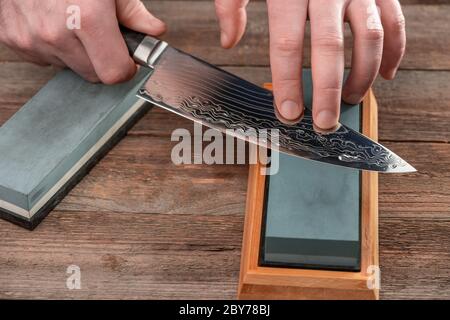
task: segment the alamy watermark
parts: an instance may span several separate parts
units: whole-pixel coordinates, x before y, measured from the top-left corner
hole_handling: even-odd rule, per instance
[[[194,131],[193,136],[189,130],[182,128],[177,129],[172,132],[171,141],[178,142],[173,148],[171,154],[171,160],[175,165],[206,164],[210,165],[217,164],[226,164],[230,165],[239,164],[256,164],[258,163],[262,165],[261,174],[266,175],[273,175],[279,172],[279,153],[275,150],[269,151],[269,147],[279,146],[279,129],[256,129],[250,128],[246,130],[237,130],[227,129],[224,135],[216,129],[207,129],[204,133],[202,124],[194,123]],[[249,141],[247,153],[246,142],[241,138],[244,138]]]
[[[75,265],[71,265],[67,267],[66,272],[69,275],[66,281],[66,285],[67,289],[72,290],[80,290],[81,288],[81,270],[79,266]]]
[[[380,288],[380,284],[381,274],[380,267],[377,265],[372,265],[368,266],[366,271],[369,277],[368,276],[367,283],[367,288],[371,290],[379,290]]]
[[[66,20],[66,27],[70,30],[80,30],[81,28],[81,8],[77,5],[70,5],[69,7],[68,5],[66,12],[68,16]]]

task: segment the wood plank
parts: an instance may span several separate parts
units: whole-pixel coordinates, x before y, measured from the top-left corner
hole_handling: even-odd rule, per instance
[[[196,175],[192,171],[183,178],[173,177],[190,168],[168,171],[164,164],[168,160],[163,152],[149,153],[150,149],[162,151],[161,145],[170,143],[161,138],[153,140],[146,136],[127,138],[97,166],[35,232],[31,233],[3,221],[0,222],[0,235],[4,240],[0,246],[0,281],[2,285],[0,297],[25,297],[131,298],[235,298],[239,266],[239,251],[242,232],[246,179],[240,167],[220,167],[199,166]],[[383,276],[381,298],[449,298],[448,270],[450,226],[450,144],[435,144],[389,143],[389,147],[401,153],[420,170],[417,175],[380,175],[380,251]],[[86,288],[79,292],[65,290],[65,268],[72,263],[78,263],[84,271]],[[204,181],[205,176],[212,182],[203,191],[203,199],[196,195],[203,187],[191,181]],[[192,204],[187,200],[193,195]],[[237,193],[233,188],[242,189]]]
[[[402,70],[394,81],[386,81],[379,78],[375,84],[374,89],[379,105],[380,129],[380,139],[384,141],[389,140],[407,141],[450,142],[450,136],[450,86],[450,72],[444,71],[437,72]],[[0,125],[12,116],[14,112],[37,92],[55,73],[55,69],[38,67],[27,63],[3,63],[0,69]],[[176,128],[190,123],[189,121],[167,116],[167,112],[155,109],[133,128],[130,134],[139,134],[158,135],[167,127]],[[225,69],[254,83],[261,83],[269,82],[271,78],[269,67],[226,67]]]
[[[116,215],[103,214],[104,221],[113,220],[104,227],[98,227],[97,213],[83,214],[54,213],[44,225],[46,230],[41,230],[39,236],[35,233],[27,233],[30,237],[19,235],[20,240],[6,248],[2,248],[0,277],[2,285],[1,297],[32,298],[60,297],[121,298],[234,298],[235,280],[239,255],[235,252],[217,253],[211,258],[203,252],[193,251],[190,259],[188,252],[176,252],[170,248],[167,254],[162,254],[164,247],[169,248],[169,240],[161,245],[157,239],[148,242],[147,235],[154,234],[155,224],[139,220],[139,224],[147,227],[137,232],[130,227],[130,219],[123,219],[123,228],[112,228],[119,225]],[[381,239],[382,271],[382,298],[449,298],[447,262],[448,258],[448,231],[450,221],[440,220],[440,230],[436,228],[436,219],[426,220],[382,219]],[[72,292],[65,289],[65,268],[71,263],[78,263],[82,268],[83,290]],[[88,225],[78,226],[81,219],[90,221],[90,237],[82,230]],[[436,235],[444,246],[441,250],[436,251]],[[184,228],[191,228],[197,221],[190,218]],[[18,238],[18,231],[14,230],[5,239]],[[205,228],[204,234],[209,241],[211,232]],[[213,277],[213,273],[203,273],[211,268],[218,277]],[[123,238],[133,239],[128,244],[123,242]],[[169,221],[164,230],[172,230]],[[71,230],[70,238],[64,234]],[[131,287],[119,285],[127,282]],[[183,240],[189,248],[189,240]],[[201,264],[196,264],[196,259],[201,260]],[[398,227],[402,227],[402,233],[398,232]],[[120,232],[115,237],[113,231]],[[201,239],[197,239],[199,243],[205,243]],[[159,226],[166,223],[158,221]],[[140,235],[144,239],[136,240]],[[223,270],[231,266],[231,270]],[[407,239],[408,234],[413,239]],[[36,245],[29,245],[37,241]],[[44,238],[41,232],[46,233]],[[438,297],[436,291],[441,293]]]
[[[237,289],[247,169],[243,166],[224,166],[174,167],[170,161],[170,134],[173,129],[182,127],[191,128],[190,122],[156,109],[136,126],[127,138],[96,167],[35,232],[31,233],[0,220],[0,235],[4,240],[0,246],[0,298],[216,298],[235,298]],[[381,299],[402,298],[450,298],[449,244],[450,230],[450,135],[449,128],[450,72],[407,71],[403,70],[395,82],[377,81],[375,90],[380,106],[380,137],[386,145],[412,163],[420,172],[413,175],[380,175],[380,252],[382,275]],[[222,65],[250,65],[263,67],[227,68],[256,83],[271,81],[268,68],[266,12],[264,2],[250,4],[250,26],[243,43],[237,48],[227,52],[218,48],[218,31],[212,3],[208,0],[203,2],[194,1],[150,1],[155,13],[168,21],[171,29],[166,39],[185,50]],[[449,49],[449,6],[425,5],[405,6],[408,28],[408,53],[401,68],[406,69],[450,70]],[[55,70],[18,63],[2,63],[0,67],[0,124],[5,121],[54,75]],[[66,269],[69,264],[79,264],[82,269],[82,291],[70,291],[65,288]],[[402,0],[404,4],[448,4],[447,0]],[[0,61],[19,61],[15,55],[0,46]],[[309,64],[308,43],[305,64]],[[196,26],[195,32],[185,32]]]
[[[419,213],[414,217],[385,217],[382,210],[380,217],[380,250],[381,272],[381,299],[450,299],[450,271],[449,267],[450,255],[450,217],[448,212],[446,218],[433,218],[421,217]]]
[[[175,46],[218,65],[250,65],[265,66],[269,65],[267,9],[264,2],[251,2],[248,8],[249,22],[248,28],[242,43],[234,49],[226,51],[220,48],[219,41],[219,30],[215,15],[214,5],[212,1],[205,2],[191,1],[152,1],[147,3],[148,7],[157,15],[167,22],[170,31],[163,38]],[[411,69],[450,70],[450,60],[447,55],[450,50],[450,22],[447,18],[450,14],[450,6],[442,5],[405,5],[404,10],[407,22],[407,34],[408,38],[407,53],[401,67],[405,69]],[[18,57],[4,46],[0,46],[0,61],[17,61]],[[349,26],[346,27],[347,66],[350,66],[351,36]],[[310,42],[308,39],[305,43],[305,66],[310,66]],[[423,26],[425,20],[428,27]],[[306,36],[309,40],[309,30]]]
[[[0,298],[52,298],[167,299],[180,298],[199,299],[235,298],[238,276],[243,217],[239,215],[229,217],[213,216],[199,212],[191,215],[177,215],[114,213],[84,212],[71,213],[58,211],[53,213],[35,232],[28,232],[12,225],[1,222],[0,234],[3,240],[0,251]],[[70,291],[66,287],[66,268],[73,263],[81,268],[81,281],[82,289]]]
[[[402,217],[407,220],[412,217],[443,218],[450,218],[450,144],[446,143],[411,143],[389,142],[385,145],[395,152],[401,155],[419,171],[413,174],[400,175],[380,174],[380,210],[385,217]]]
[[[174,143],[170,142],[167,134],[167,139],[163,137],[141,136],[129,136],[113,150],[108,155],[59,206],[60,211],[103,211],[144,213],[149,212],[176,214],[202,212],[214,215],[233,215],[244,211],[246,188],[246,166],[222,166],[192,165],[174,166],[170,159],[170,152]],[[386,146],[401,155],[417,168],[418,174],[394,175],[384,174],[380,175],[380,211],[388,216],[409,218],[409,216],[446,217],[450,216],[450,145],[441,143],[395,143],[389,142]],[[177,193],[170,192],[177,185]],[[206,201],[210,198],[215,201]]]
[[[146,266],[157,257],[168,268],[173,262],[182,265],[186,255],[192,255],[192,243],[187,246],[176,241],[187,241],[190,222],[199,213],[211,219],[222,219],[241,223],[243,217],[247,170],[245,166],[226,167],[222,166],[176,167],[171,164],[169,158],[171,144],[168,140],[172,129],[180,127],[190,127],[190,122],[160,111],[158,121],[151,121],[145,136],[139,136],[139,129],[134,135],[127,138],[104,159],[60,205],[57,212],[52,213],[36,233],[29,233],[2,221],[0,231],[4,239],[15,237],[19,243],[10,250],[19,251],[24,249],[31,254],[23,257],[28,263],[21,261],[20,255],[7,254],[8,268],[4,273],[10,284],[2,296],[29,297],[43,295],[42,286],[48,282],[50,287],[48,294],[53,297],[71,295],[99,297],[117,297],[121,295],[131,297],[154,297],[151,290],[161,290],[159,297],[179,297],[192,298],[194,293],[200,297],[233,297],[236,282],[220,282],[210,286],[203,283],[204,270],[220,271],[221,265],[214,265],[215,261],[229,261],[230,257],[214,258],[201,257],[201,271],[186,279],[178,279],[169,285],[160,278],[152,282],[152,273],[136,273],[136,278],[127,278],[119,269],[101,276],[105,271],[101,261],[89,251],[107,250],[109,256],[104,259],[127,259],[141,267],[139,260]],[[438,278],[433,278],[435,273],[424,272],[429,260],[434,261],[441,259],[444,264],[449,250],[444,246],[435,246],[433,239],[448,240],[449,230],[448,218],[450,205],[450,145],[443,143],[402,143],[388,142],[387,146],[409,160],[420,172],[414,175],[381,175],[380,194],[380,231],[382,242],[380,249],[383,269],[383,298],[407,297],[423,297],[422,292],[429,297],[443,297],[442,293],[435,295],[438,288],[446,289],[445,282],[438,282],[449,270],[439,264]],[[89,282],[99,279],[87,292],[68,293],[58,279],[51,279],[45,270],[62,273],[61,277],[65,277],[63,268],[76,256],[65,242],[55,243],[55,234],[74,242],[73,247],[79,246],[82,237],[86,251],[80,256],[81,262],[89,264],[88,270],[94,274]],[[167,243],[174,243],[174,248],[158,247],[166,250],[165,255],[145,254],[137,260],[122,254],[124,249],[110,249],[110,245],[121,241],[130,242],[127,248],[130,252],[140,251],[151,240],[143,239],[143,244],[133,235],[126,237],[131,223],[134,229],[141,225],[145,229],[136,233],[158,235],[162,232],[151,230],[157,222],[145,222],[149,215],[158,218],[161,224],[167,221],[165,232],[159,239],[167,239]],[[237,282],[238,262],[237,253],[230,249],[233,245],[226,245],[223,249],[233,252],[236,261],[233,265]],[[223,240],[229,232],[228,228],[210,233]],[[98,235],[113,240],[108,244],[104,239],[99,242],[91,241],[97,237],[92,235],[96,229]],[[209,228],[192,233],[210,239]],[[53,261],[47,250],[61,252],[60,257]],[[223,242],[198,240],[197,246],[205,243],[215,246]],[[8,239],[0,251],[5,253],[11,245]],[[32,245],[36,241],[42,249],[35,254]],[[129,280],[135,290],[119,285]],[[429,227],[421,233],[423,221],[428,221]],[[183,226],[174,222],[174,216],[187,224]],[[406,249],[415,255],[398,255]],[[30,291],[22,290],[23,286],[37,288]],[[24,279],[15,275],[32,273]],[[30,264],[37,266],[35,271],[27,269]],[[436,251],[430,259],[431,246]],[[221,252],[221,248],[215,247],[212,252]],[[169,236],[170,229],[179,234]],[[62,267],[58,259],[68,262]],[[80,211],[95,211],[96,213],[84,213]],[[121,231],[115,236],[118,225]],[[433,226],[432,221],[442,221]],[[240,234],[234,236],[240,242]],[[178,260],[169,260],[174,255]],[[423,276],[418,284],[418,275]],[[180,226],[172,230],[172,225]],[[177,185],[177,192],[172,191]]]
[[[56,69],[49,67],[42,67],[28,63],[20,62],[12,63],[4,62],[0,64],[0,103],[2,110],[5,106],[14,104],[18,105],[22,105],[25,103],[56,74]]]
[[[247,169],[245,165],[185,165],[175,166],[171,160],[171,151],[176,142],[170,142],[170,132],[171,128],[167,128],[168,133],[165,137],[157,136],[130,136],[126,138],[106,156],[105,160],[98,164],[93,170],[83,181],[59,206],[59,210],[70,211],[121,212],[146,213],[151,212],[173,214],[181,214],[186,213],[193,214],[202,212],[212,215],[233,215],[244,212]]]
[[[445,142],[446,143],[450,142],[450,128],[447,123],[450,123],[450,72],[404,71],[400,71],[394,81],[387,81],[379,78],[374,87],[374,91],[379,104],[380,128],[380,140]]]
[[[387,143],[387,146],[401,154],[407,159],[418,169],[418,173],[410,175],[380,175],[380,231],[381,295],[381,299],[426,299],[450,299],[450,271],[448,262],[450,258],[450,145],[442,143],[397,143]]]

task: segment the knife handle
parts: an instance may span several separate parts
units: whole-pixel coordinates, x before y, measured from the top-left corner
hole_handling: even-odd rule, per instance
[[[129,51],[130,55],[133,56],[136,50],[142,42],[146,36],[145,34],[137,32],[123,26],[120,26],[120,30],[123,36]]]
[[[123,26],[120,26],[120,29],[125,41],[129,51],[130,55],[138,64],[149,67],[153,68],[153,66],[160,54],[164,51],[167,46],[165,42],[148,35],[134,31]]]

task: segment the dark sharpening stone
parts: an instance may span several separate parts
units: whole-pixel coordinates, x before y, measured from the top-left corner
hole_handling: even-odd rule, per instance
[[[312,269],[323,269],[356,271],[360,269],[360,231],[361,174],[358,170],[302,159],[284,154],[279,154],[279,172],[267,178],[266,192],[265,215],[261,253],[261,264],[267,266],[277,266],[296,267]],[[361,105],[350,106],[342,103],[340,122],[358,131],[361,131]],[[305,105],[310,109],[312,104],[312,82],[310,70],[304,70],[303,77],[303,84]]]

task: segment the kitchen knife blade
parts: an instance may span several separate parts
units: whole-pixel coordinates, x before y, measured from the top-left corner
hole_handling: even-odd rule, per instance
[[[301,121],[293,125],[286,125],[277,119],[274,109],[274,100],[272,92],[262,88],[190,55],[169,46],[166,42],[123,28],[122,31],[128,47],[136,62],[153,70],[146,83],[139,91],[138,96],[158,106],[206,126],[241,139],[292,155],[312,160],[356,169],[390,173],[404,173],[416,171],[412,166],[390,150],[358,132],[341,124],[332,132],[319,132],[314,128],[311,111],[307,108]]]

